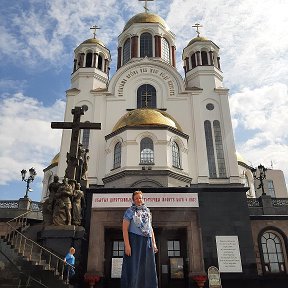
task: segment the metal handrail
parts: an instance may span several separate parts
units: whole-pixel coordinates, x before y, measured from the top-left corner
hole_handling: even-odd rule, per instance
[[[29,238],[16,229],[22,228],[20,229],[27,227],[27,215],[32,211],[30,210],[18,216],[13,219],[6,222],[7,226],[7,239],[12,244],[16,246],[19,251],[24,256],[28,247],[28,253],[27,257],[31,262],[33,252],[39,253],[39,264],[43,260],[47,260],[42,258],[43,252],[47,252],[49,260],[47,264],[50,270],[51,268],[51,263],[56,261],[56,267],[53,267],[56,273],[60,272],[60,276],[63,281],[64,267],[67,266],[75,269],[75,267],[68,263],[58,256],[36,242]],[[58,269],[62,266],[61,270],[59,272]],[[14,227],[12,223],[17,223]],[[8,231],[10,227],[9,232]]]
[[[26,288],[27,286],[28,288],[27,284],[31,283],[30,282],[30,280],[31,278],[33,282],[34,281],[39,284],[43,287],[45,288],[49,288],[49,287],[39,281],[30,275],[28,275],[20,270],[16,264],[12,261],[11,260],[4,252],[0,250],[0,253],[11,263],[13,268],[16,269],[19,274],[23,275],[28,278],[26,282]],[[18,287],[19,287],[23,286],[21,284],[21,278],[19,284],[18,282]]]

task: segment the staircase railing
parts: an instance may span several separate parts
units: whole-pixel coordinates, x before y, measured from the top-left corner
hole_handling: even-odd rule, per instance
[[[48,270],[54,270],[54,273],[60,277],[60,279],[64,280],[64,275],[65,267],[75,268],[71,265],[55,254],[26,236],[21,232],[25,231],[29,227],[28,222],[28,216],[31,211],[30,210],[7,222],[7,232],[6,237],[7,241],[15,247],[22,256],[26,257],[27,260],[34,261],[39,265],[43,265],[43,269]]]
[[[31,287],[30,284],[34,282],[38,284],[40,286],[44,288],[49,288],[49,287],[39,281],[30,275],[26,275],[28,274],[22,272],[18,267],[4,252],[0,250],[0,252],[9,262],[12,266],[19,274],[19,275],[24,276],[26,284],[24,284],[22,285],[22,280],[21,278],[19,279],[17,288],[19,288],[23,287],[23,285],[25,285],[25,287]]]

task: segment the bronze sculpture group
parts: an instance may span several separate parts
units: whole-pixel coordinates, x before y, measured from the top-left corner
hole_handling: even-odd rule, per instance
[[[43,204],[43,216],[45,225],[54,225],[58,226],[65,225],[73,225],[80,226],[82,219],[82,215],[85,205],[85,200],[83,191],[80,190],[80,183],[76,183],[76,180],[67,180],[65,177],[62,182],[63,183],[59,183],[59,177],[54,175],[54,182],[51,183],[48,188],[50,193],[48,198]]]

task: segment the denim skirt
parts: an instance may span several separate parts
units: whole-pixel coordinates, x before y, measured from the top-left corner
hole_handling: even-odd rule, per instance
[[[131,248],[131,256],[127,256],[124,252],[123,260],[121,280],[121,288],[158,288],[158,283],[156,270],[155,257],[152,242],[150,237],[146,237],[138,235],[133,233],[129,233],[129,240]]]

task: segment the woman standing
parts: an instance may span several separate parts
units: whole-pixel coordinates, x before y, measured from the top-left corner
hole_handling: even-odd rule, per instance
[[[127,209],[124,215],[122,227],[125,250],[123,260],[121,282],[121,288],[157,288],[158,286],[154,253],[158,251],[156,244],[151,221],[151,214],[149,209],[145,205],[143,201],[143,193],[140,191],[135,191],[132,195],[133,205]]]

